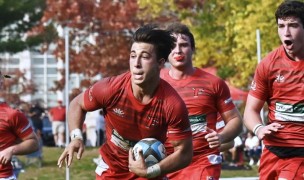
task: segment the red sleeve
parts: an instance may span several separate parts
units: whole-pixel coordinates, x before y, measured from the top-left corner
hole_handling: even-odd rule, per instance
[[[107,107],[114,100],[113,98],[118,95],[120,89],[124,88],[125,86],[129,81],[131,76],[129,72],[116,76],[101,79],[101,80],[96,83],[91,87],[84,92],[84,101],[85,109],[88,111],[93,111],[99,109],[103,107]]]
[[[11,123],[12,123],[13,130],[18,137],[22,139],[23,138],[24,138],[31,134],[33,131],[32,127],[30,123],[26,117],[22,112],[18,111],[14,111],[11,115],[10,119],[11,118],[12,119]]]
[[[253,81],[252,81],[250,89],[249,94],[261,100],[266,100],[267,98],[267,93],[264,93],[269,91],[267,87],[267,81],[266,77],[268,77],[267,73],[268,71],[269,64],[267,64],[267,62],[266,57],[257,67],[255,73]]]
[[[105,106],[108,97],[110,97],[111,93],[112,92],[113,92],[111,87],[109,78],[105,78],[96,83],[84,92],[84,104],[87,111],[93,111],[102,107]]]
[[[227,111],[231,110],[236,107],[235,106],[231,97],[229,88],[225,82],[226,81],[224,81],[220,79],[216,85],[218,87],[214,87],[217,89],[217,97],[216,102],[217,104],[217,108],[220,113],[223,113]]]
[[[188,111],[184,102],[174,89],[173,90],[175,91],[169,92],[173,94],[173,96],[167,96],[168,101],[166,102],[169,103],[165,105],[166,111],[168,115],[167,119],[169,120],[169,124],[168,128],[167,137],[172,140],[178,140],[187,138],[193,135],[190,127],[190,123],[188,117]]]

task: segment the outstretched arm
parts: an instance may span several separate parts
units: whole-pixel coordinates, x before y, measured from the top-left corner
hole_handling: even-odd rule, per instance
[[[82,155],[84,151],[84,145],[82,136],[81,131],[84,121],[86,112],[84,109],[84,106],[83,93],[82,93],[76,97],[71,101],[68,112],[68,124],[71,137],[71,141],[69,145],[66,147],[64,151],[59,158],[58,161],[57,165],[62,168],[62,164],[64,160],[67,162],[67,166],[70,166],[73,160],[73,156],[75,151],[77,154],[77,159],[81,159]]]
[[[273,133],[274,132],[276,132],[283,127],[281,124],[277,123],[272,123],[266,126],[263,123],[260,114],[260,112],[265,102],[265,101],[260,100],[250,95],[248,95],[247,101],[244,113],[244,123],[247,128],[255,134],[257,135],[260,140],[261,140],[266,136]]]
[[[24,138],[21,139],[23,140],[19,143],[9,147],[0,152],[0,164],[5,164],[10,162],[13,155],[24,155],[32,153],[38,150],[39,148],[38,138],[34,132],[31,133],[31,134]]]
[[[218,133],[215,131],[211,129],[207,128],[207,132],[208,130],[209,132],[205,137],[206,139],[209,143],[209,147],[212,148],[220,147],[222,145],[220,144],[228,143],[231,141],[233,141],[235,137],[239,135],[242,130],[242,120],[239,112],[236,107],[235,108],[231,110],[221,114],[221,115],[224,120],[226,125],[225,126],[222,131]]]

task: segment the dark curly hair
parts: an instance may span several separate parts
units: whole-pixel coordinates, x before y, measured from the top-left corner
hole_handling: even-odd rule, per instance
[[[195,50],[195,42],[193,34],[191,32],[187,26],[178,22],[175,22],[171,24],[167,27],[167,30],[171,32],[172,33],[178,34],[182,34],[188,36],[189,38],[192,50]]]
[[[284,18],[292,16],[297,17],[301,20],[302,25],[304,28],[304,3],[299,1],[290,0],[286,0],[279,6],[275,13],[276,20],[278,23],[278,19],[284,19]]]
[[[158,60],[163,58],[166,61],[168,61],[168,57],[171,51],[175,46],[176,39],[173,37],[169,31],[160,29],[157,25],[153,24],[149,24],[141,27],[137,30],[133,36],[133,42],[141,42],[148,43],[154,45],[156,52],[157,58]]]

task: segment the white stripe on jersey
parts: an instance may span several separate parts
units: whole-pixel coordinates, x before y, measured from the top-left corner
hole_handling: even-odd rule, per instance
[[[275,111],[275,118],[276,120],[285,121],[291,121],[300,122],[304,122],[304,113],[286,113]]]
[[[27,129],[31,127],[31,124],[29,122],[28,125],[21,130],[21,134],[22,133],[27,130]]]

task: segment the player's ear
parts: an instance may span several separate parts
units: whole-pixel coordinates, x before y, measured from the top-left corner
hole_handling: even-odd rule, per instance
[[[160,69],[164,67],[166,60],[163,58],[162,58],[158,60],[158,62]]]
[[[161,65],[165,65],[163,64],[167,61],[163,58],[162,58],[158,60],[158,63]]]

